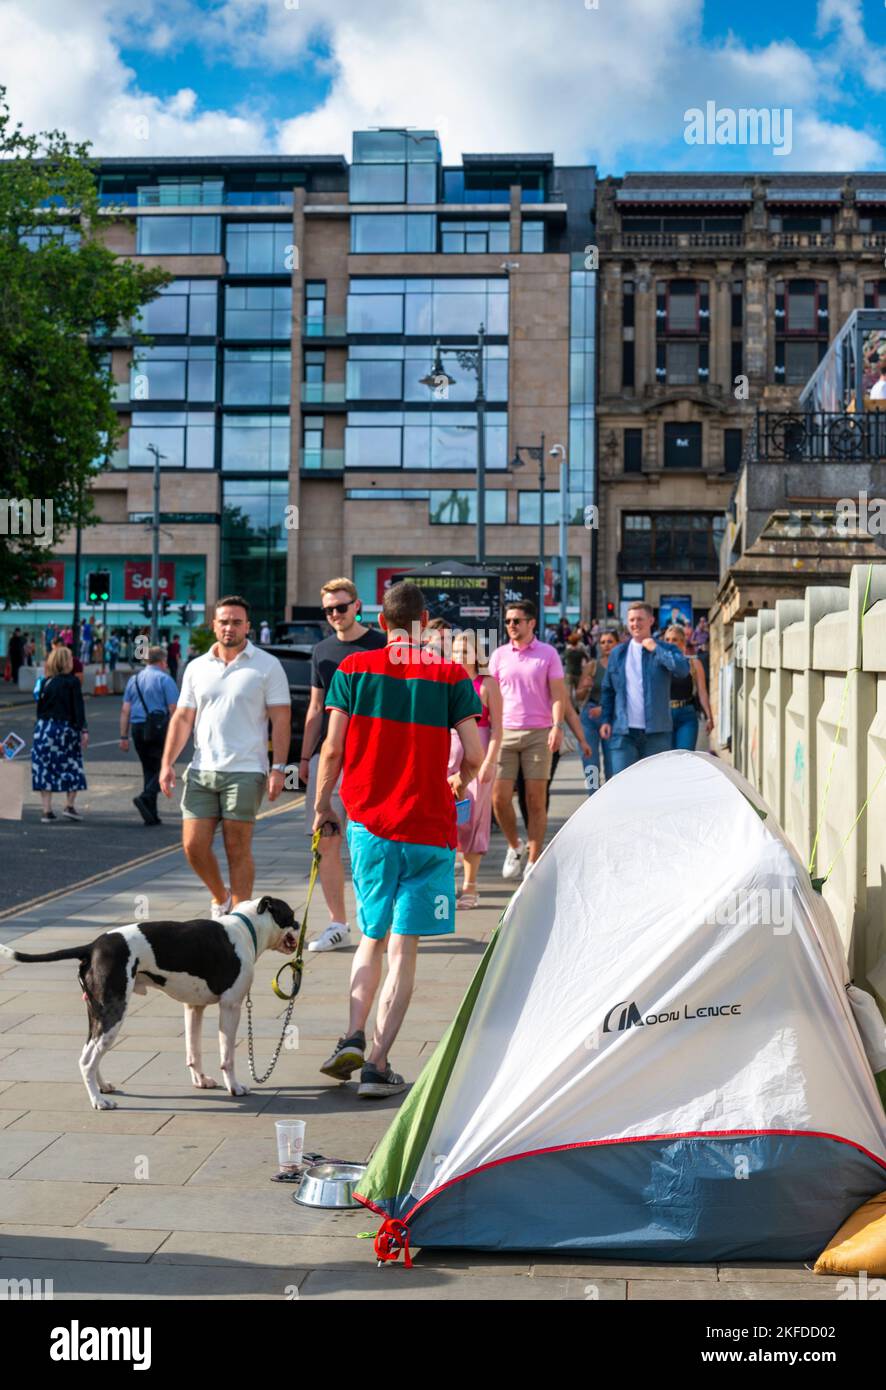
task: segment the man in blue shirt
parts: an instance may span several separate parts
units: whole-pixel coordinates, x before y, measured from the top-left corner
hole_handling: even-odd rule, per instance
[[[164,648],[153,646],[148,649],[146,668],[128,680],[125,690],[120,719],[120,748],[128,752],[129,744],[128,732],[131,724],[134,745],[143,769],[144,790],[132,800],[147,825],[161,824],[157,811],[160,771],[166,731],[169,720],[177,705],[178,689],[168,671]]]
[[[638,601],[630,606],[627,613],[629,640],[616,646],[609,658],[601,693],[601,739],[611,739],[610,756],[613,776],[642,758],[669,750],[672,746],[672,718],[670,704],[671,676],[688,676],[690,664],[676,646],[653,638],[654,612],[650,605]]]

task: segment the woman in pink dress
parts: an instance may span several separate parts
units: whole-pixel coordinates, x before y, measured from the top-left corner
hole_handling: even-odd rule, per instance
[[[458,633],[453,640],[452,659],[465,668],[483,705],[483,712],[476,723],[485,751],[484,760],[476,777],[461,794],[472,802],[469,822],[458,826],[458,846],[463,856],[463,885],[457,897],[457,907],[462,910],[478,907],[477,875],[480,862],[488,848],[491,828],[492,791],[502,734],[502,696],[497,680],[477,664],[476,637],[472,631]],[[453,730],[451,736],[449,774],[453,776],[461,765],[463,750],[457,732]]]

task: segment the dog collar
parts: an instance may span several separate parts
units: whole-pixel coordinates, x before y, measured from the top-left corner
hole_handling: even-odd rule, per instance
[[[255,955],[257,957],[258,952],[257,943],[257,938],[252,924],[246,916],[233,910],[229,915],[237,917],[245,924],[248,929],[253,942]]]

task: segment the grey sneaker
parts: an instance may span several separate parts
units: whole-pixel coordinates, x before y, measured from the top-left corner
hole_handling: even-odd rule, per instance
[[[320,1068],[321,1072],[337,1080],[348,1080],[352,1072],[364,1066],[365,1038],[364,1032],[358,1032],[353,1035],[339,1040],[334,1052]]]
[[[362,1067],[359,1087],[357,1092],[358,1098],[382,1098],[400,1093],[407,1088],[408,1084],[401,1075],[395,1073],[389,1063],[385,1072],[378,1071],[372,1064],[367,1064]]]

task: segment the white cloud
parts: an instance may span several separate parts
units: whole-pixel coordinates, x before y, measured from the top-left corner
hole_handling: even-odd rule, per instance
[[[63,0],[8,0],[0,9],[0,51],[4,56],[4,78],[13,115],[29,130],[62,129],[73,139],[90,139],[98,155],[230,153],[253,153],[268,145],[269,134],[262,120],[232,103],[232,110],[199,111],[195,93],[185,88],[164,100],[139,89],[135,73],[123,63],[118,50],[117,22],[127,22],[125,8],[117,14],[111,0],[72,7]],[[150,8],[147,0],[137,6],[144,16]],[[162,42],[171,42],[171,32],[159,35]]]
[[[292,153],[350,153],[352,130],[374,125],[426,126],[440,130],[446,160],[455,162],[463,152],[551,150],[561,163],[594,161],[603,169],[656,166],[664,150],[681,165],[710,163],[719,154],[699,147],[682,160],[684,111],[713,99],[718,106],[791,108],[794,122],[794,152],[788,161],[756,148],[749,162],[765,167],[865,167],[880,158],[879,141],[832,115],[849,66],[873,87],[886,86],[886,64],[864,40],[859,0],[819,0],[818,23],[830,46],[811,55],[789,38],[751,48],[733,33],[714,43],[701,39],[702,0],[599,0],[599,9],[587,9],[581,0],[334,0],[217,0],[207,7],[192,0],[95,0],[72,6],[65,0],[6,0],[0,7],[0,36],[13,112],[29,129],[60,127],[76,138],[91,138],[97,154]],[[175,54],[186,42],[231,73],[230,96],[223,109],[206,110],[189,86],[165,98],[143,89],[120,51]],[[312,112],[275,123],[262,108],[238,100],[241,76],[298,74],[309,64],[328,68],[329,93]]]

